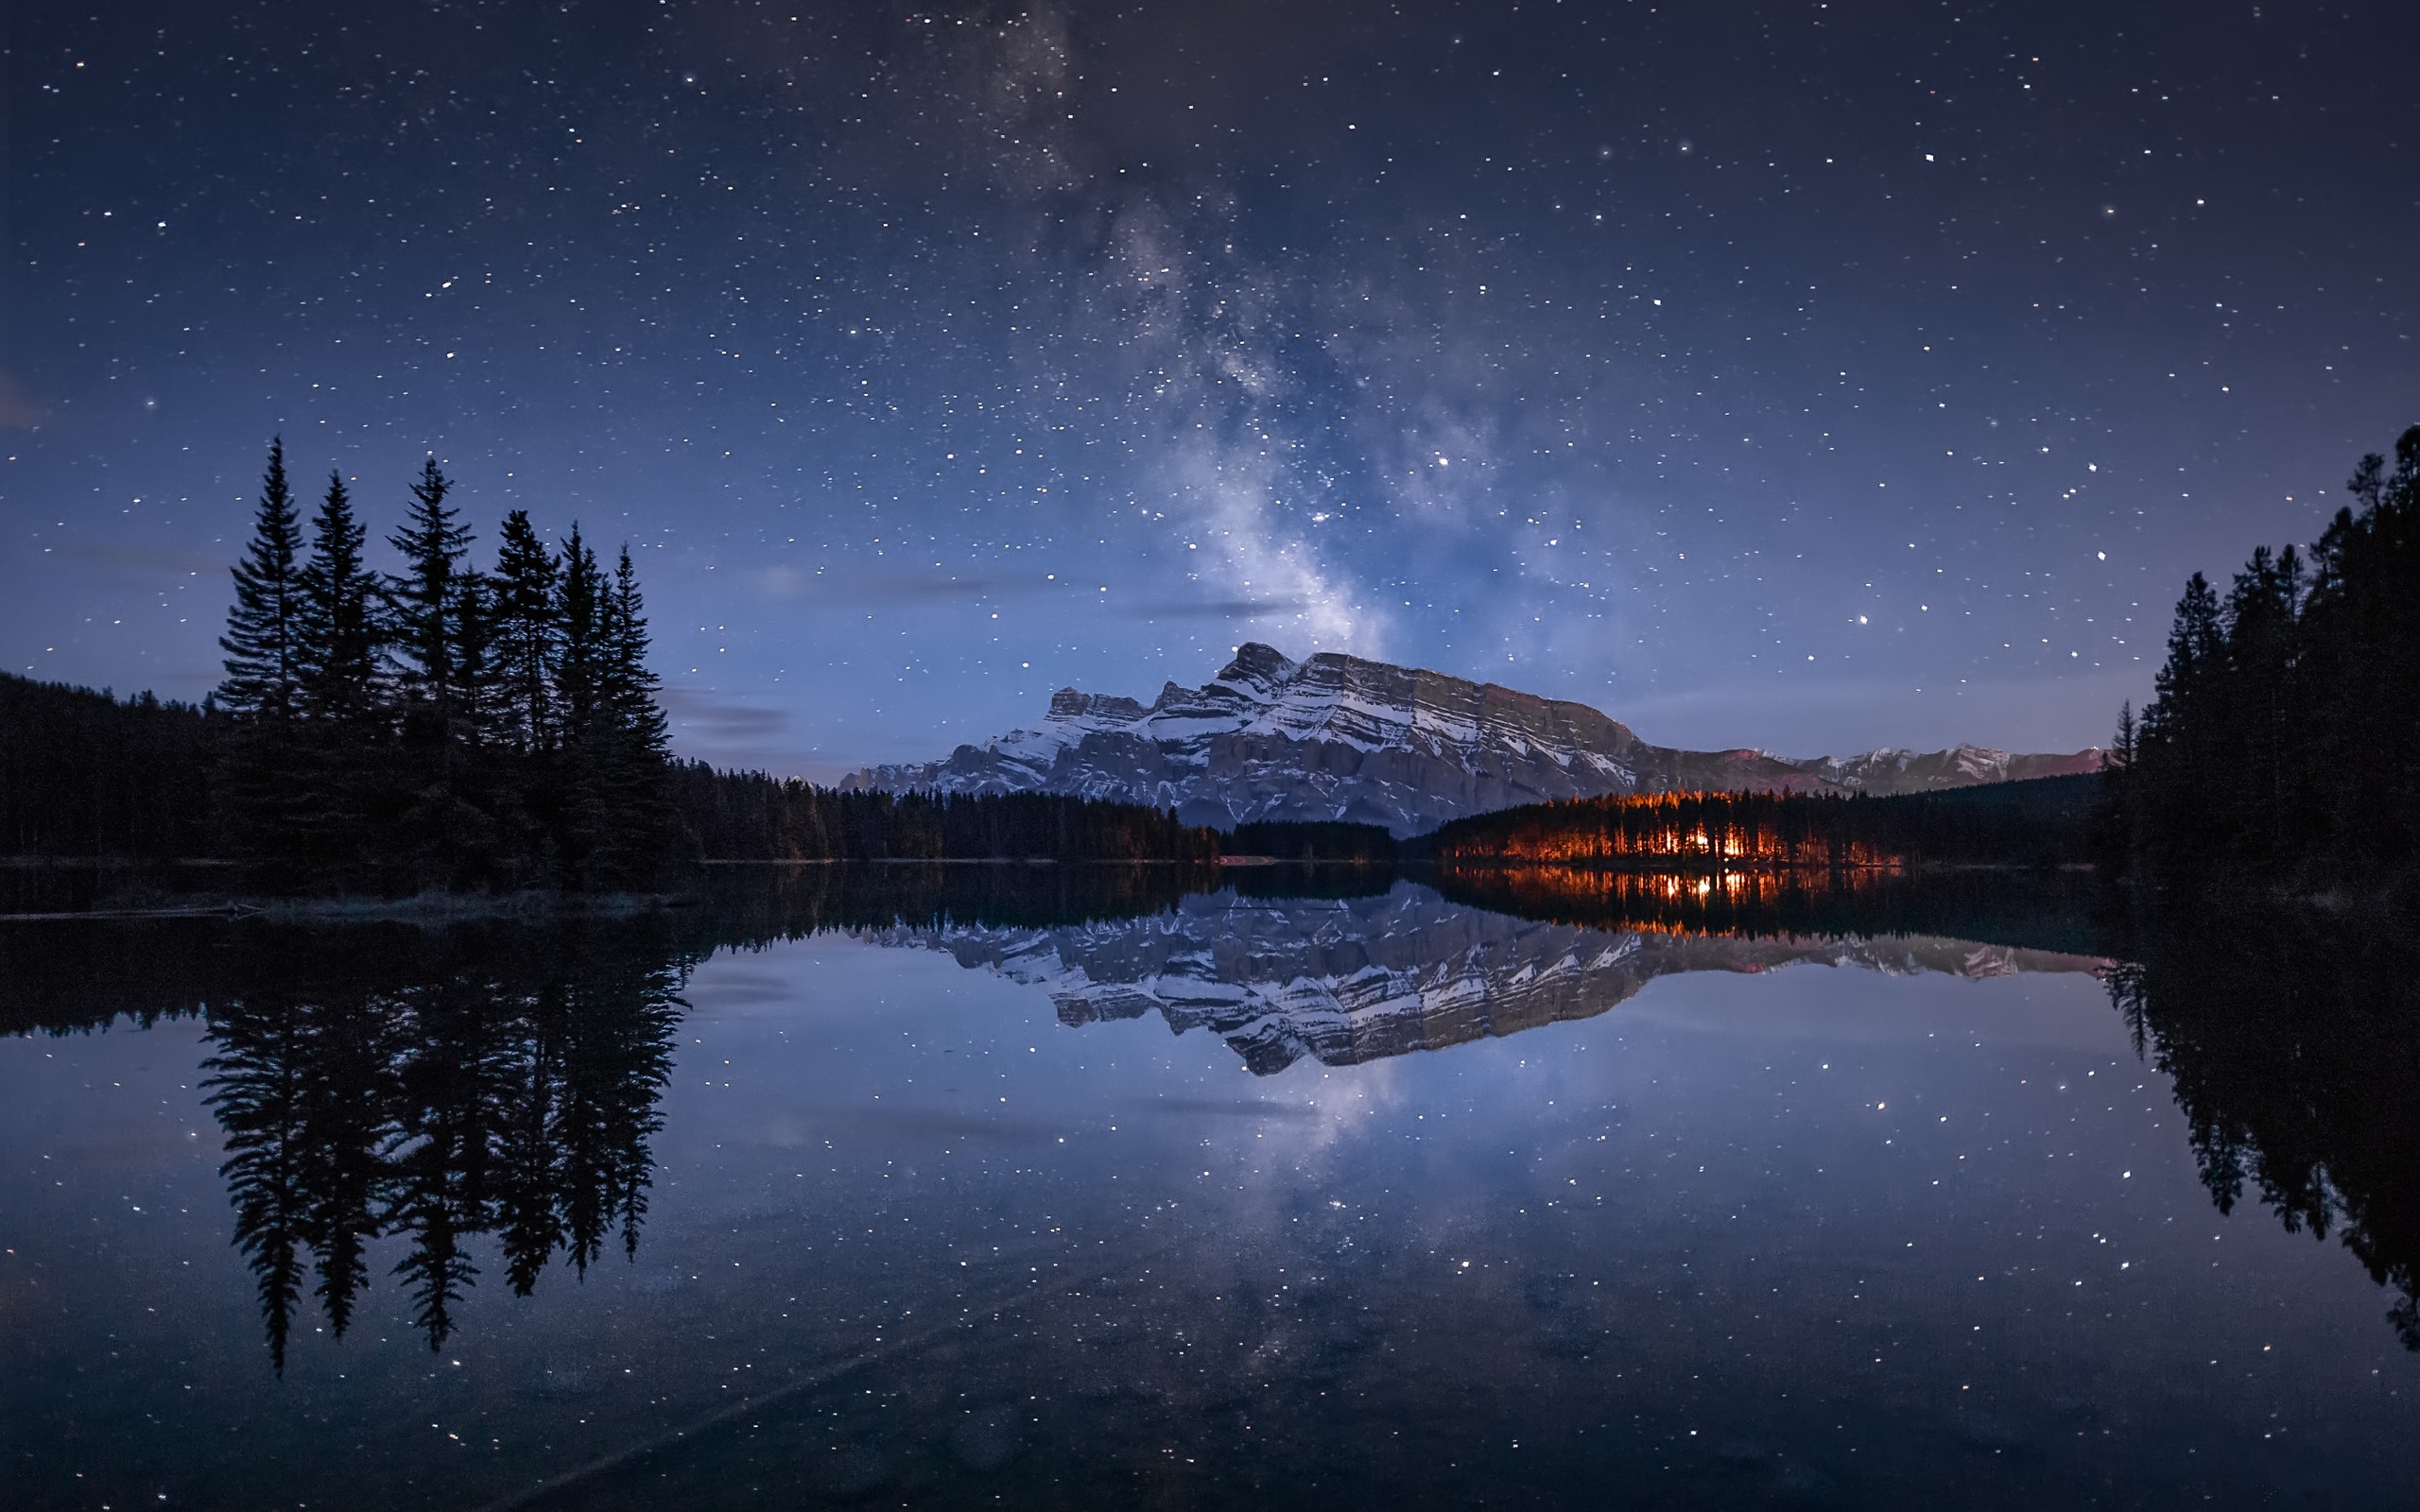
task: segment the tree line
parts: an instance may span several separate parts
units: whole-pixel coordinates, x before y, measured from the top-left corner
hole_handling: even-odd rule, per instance
[[[1436,862],[1574,866],[1675,871],[1780,868],[1852,869],[1927,864],[2059,865],[2083,860],[2089,852],[2089,821],[2100,779],[2084,774],[1880,798],[1754,792],[1668,793],[1589,798],[1530,805],[1452,820],[1407,849]]]
[[[1179,823],[1171,812],[1141,805],[1035,793],[982,795],[845,791],[757,772],[717,772],[700,761],[681,765],[673,776],[680,807],[710,857],[738,860],[932,860],[1022,859],[1212,862],[1220,854],[1218,832]]]
[[[2154,696],[2139,718],[2121,709],[2100,840],[2114,866],[2160,881],[2224,876],[2326,888],[2351,878],[2409,879],[2420,832],[2420,425],[2399,437],[2392,473],[2379,455],[2364,456],[2347,486],[2355,503],[2340,509],[2307,556],[2293,547],[2256,550],[2223,595],[2199,572],[2190,576],[2177,608]]]
[[[216,747],[207,714],[198,706],[159,699],[147,691],[123,703],[110,694],[0,674],[0,844],[12,855],[171,859],[210,855],[216,843],[210,781]]]

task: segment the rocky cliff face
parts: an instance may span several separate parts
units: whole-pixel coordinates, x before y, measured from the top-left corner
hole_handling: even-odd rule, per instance
[[[2098,768],[2098,751],[2042,758],[1969,747],[1926,755],[1891,749],[1844,760],[1788,761],[1758,750],[1695,752],[1652,746],[1593,707],[1328,652],[1298,663],[1261,644],[1247,644],[1211,683],[1191,690],[1169,681],[1152,703],[1066,689],[1056,695],[1041,728],[959,748],[943,762],[869,768],[844,781],[843,786],[899,791],[924,789],[972,794],[1046,791],[1172,807],[1187,822],[1225,827],[1258,819],[1338,819],[1384,825],[1401,836],[1424,832],[1452,817],[1536,801],[1616,793],[1696,790],[1894,793]]]
[[[2089,971],[2106,964],[2091,958],[1941,938],[1905,936],[1873,939],[1739,938],[1601,931],[1530,921],[1451,903],[1425,886],[1402,881],[1386,896],[1345,900],[1253,900],[1228,892],[1193,896],[1168,915],[1044,929],[970,927],[873,932],[883,944],[946,951],[964,968],[992,970],[1048,992],[1061,1022],[1071,1026],[1159,1014],[1175,1033],[1201,1027],[1222,1038],[1255,1074],[1276,1073],[1307,1055],[1327,1065],[1352,1064],[1601,1014],[1625,1002],[1660,975],[1695,971],[1761,971],[1798,962],[1858,966],[1896,975],[1936,971],[1979,978],[2028,971]]]

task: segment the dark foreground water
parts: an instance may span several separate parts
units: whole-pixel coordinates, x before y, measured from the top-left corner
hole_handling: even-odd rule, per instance
[[[0,924],[0,1503],[11,1507],[1431,1506],[2394,1506],[2419,1503],[2420,1010],[2408,956],[2369,932],[2216,918],[2108,945],[2067,898],[1995,880],[1921,894],[1806,895],[1675,880],[1244,874],[1218,892],[1166,872],[831,868],[725,874],[706,906],[551,928],[291,927],[192,919]]]

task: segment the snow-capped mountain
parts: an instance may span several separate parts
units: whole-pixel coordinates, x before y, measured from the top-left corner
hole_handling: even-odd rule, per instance
[[[1061,1022],[1072,1026],[1158,1013],[1175,1033],[1201,1026],[1225,1040],[1255,1074],[1276,1073],[1306,1055],[1328,1066],[1355,1063],[1599,1015],[1629,1000],[1657,976],[1690,971],[1760,971],[1796,963],[1851,966],[1899,975],[1936,971],[1974,978],[2033,971],[2091,971],[2107,964],[2093,958],[1921,936],[1866,939],[1747,938],[1605,931],[1532,921],[1450,902],[1426,886],[1401,881],[1385,896],[1341,900],[1261,900],[1226,892],[1190,896],[1171,914],[1042,929],[974,926],[872,931],[865,936],[888,945],[945,951],[966,969],[988,969],[1048,992]]]
[[[1172,807],[1185,822],[1223,827],[1258,819],[1340,819],[1384,825],[1401,836],[1424,832],[1455,816],[1548,799],[1643,791],[1746,790],[1896,793],[2098,768],[2097,749],[2067,756],[2024,756],[1970,746],[1930,754],[1888,749],[1850,758],[1792,761],[1752,749],[1700,753],[1652,746],[1597,709],[1440,674],[1325,652],[1297,663],[1266,644],[1249,643],[1208,685],[1188,689],[1169,681],[1152,703],[1066,689],[1056,694],[1042,726],[958,749],[942,762],[872,767],[845,779],[843,787],[984,794],[1040,790]]]

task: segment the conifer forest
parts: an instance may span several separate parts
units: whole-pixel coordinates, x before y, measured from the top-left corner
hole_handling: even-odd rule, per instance
[[[2197,572],[2179,599],[2154,698],[2139,714],[2121,710],[2098,834],[2105,869],[2161,885],[2253,884],[2319,893],[2373,893],[2410,884],[2420,830],[2420,426],[2397,439],[2392,471],[2381,455],[2364,455],[2346,487],[2352,496],[2308,550],[2258,548],[2222,593]]]
[[[1022,859],[1211,861],[1216,837],[1149,806],[1035,794],[963,796],[844,792],[671,758],[638,574],[627,546],[607,562],[576,524],[554,545],[522,508],[503,517],[491,564],[482,567],[444,472],[432,458],[410,484],[403,522],[385,539],[403,567],[384,573],[369,564],[371,530],[343,477],[333,474],[305,516],[281,443],[272,442],[222,640],[225,678],[200,706],[0,677],[0,834],[16,856],[237,861],[255,889],[284,894],[653,890],[698,860]]]

